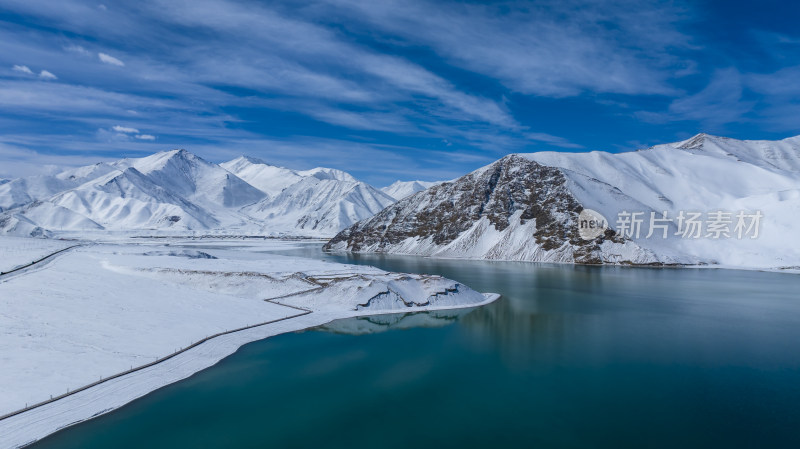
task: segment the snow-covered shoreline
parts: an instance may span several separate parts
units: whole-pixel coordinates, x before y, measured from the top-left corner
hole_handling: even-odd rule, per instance
[[[421,255],[412,253],[392,252],[348,251],[337,249],[330,249],[325,252],[333,254],[357,254],[367,256],[380,256],[405,257],[451,261],[492,262],[508,262],[546,266],[550,265],[565,266],[576,266],[597,267],[606,269],[613,268],[652,269],[714,269],[767,272],[794,274],[800,274],[800,266],[794,267],[777,267],[745,266],[721,264],[655,264],[651,265],[643,264],[588,264],[565,261],[534,261],[506,258],[498,258],[488,259],[477,256],[453,256],[431,255]]]
[[[0,281],[0,329],[0,358],[7,369],[1,377],[0,416],[44,400],[45,404],[0,420],[0,449],[23,447],[60,429],[117,408],[152,391],[188,377],[219,362],[245,344],[279,334],[319,326],[338,319],[370,315],[476,307],[496,300],[499,295],[478,293],[440,277],[388,273],[369,267],[354,266],[265,254],[257,246],[277,249],[290,246],[290,242],[252,243],[257,251],[241,251],[219,243],[220,250],[207,250],[214,255],[151,241],[144,245],[98,244],[67,253],[41,269]],[[47,395],[64,393],[64,385],[74,393],[49,403]],[[189,348],[174,355],[170,348]],[[209,334],[221,334],[195,345]],[[95,384],[89,388],[76,392],[81,386]],[[98,383],[98,375],[107,380]]]
[[[400,312],[394,310],[375,313],[369,312],[339,313],[315,313],[264,326],[245,330],[217,337],[161,363],[127,375],[114,379],[67,397],[8,418],[0,420],[0,432],[3,436],[0,448],[20,448],[33,443],[57,431],[112,411],[155,390],[187,378],[198,372],[208,368],[234,353],[243,345],[281,334],[299,331],[327,324],[337,320],[362,316],[386,315]],[[451,307],[427,307],[416,311],[448,310],[477,307],[488,304],[499,298],[498,294],[486,294],[486,300],[477,304]]]

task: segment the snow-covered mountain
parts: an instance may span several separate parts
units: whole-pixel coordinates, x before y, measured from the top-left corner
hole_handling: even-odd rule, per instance
[[[265,196],[262,192],[215,164],[210,163],[184,150],[173,150],[138,159],[125,159],[109,164],[100,164],[60,173],[48,179],[61,181],[61,190],[47,197],[40,196],[34,201],[7,212],[6,216],[22,222],[26,220],[38,227],[49,231],[156,229],[190,230],[215,228],[221,225],[232,226],[247,224],[250,220],[237,212],[238,207],[258,201]],[[8,184],[30,185],[25,178]],[[52,182],[44,185],[60,186]]]
[[[379,211],[394,203],[394,199],[373,187],[348,176],[351,180],[344,177],[326,177],[332,173],[323,171],[298,173],[312,174],[289,186],[274,198],[267,198],[242,210],[248,215],[280,229],[292,227],[307,235],[315,235],[330,236],[359,221],[372,216]]]
[[[370,217],[395,201],[393,198],[341,170],[319,167],[310,170],[298,171],[270,165],[260,160],[243,156],[220,165],[263,191],[268,195],[257,203],[244,208],[242,212],[265,224],[265,229],[294,229],[303,235],[318,236],[330,236],[360,220]]]
[[[545,152],[507,156],[494,163],[462,177],[418,193],[341,232],[325,246],[329,249],[368,252],[383,252],[451,257],[583,263],[688,264],[700,263],[754,267],[777,267],[800,266],[800,240],[798,236],[800,213],[800,136],[778,141],[743,141],[701,134],[685,141],[617,155],[605,152],[575,153]],[[584,208],[600,212],[610,227],[584,240],[578,226],[587,224]],[[720,227],[727,231],[728,237],[713,230]],[[634,228],[638,219],[640,228],[638,236]],[[699,222],[700,234],[693,231]]]
[[[370,216],[393,202],[391,198],[342,171],[324,168],[300,171],[272,166],[252,158],[242,157],[220,165],[211,163],[185,150],[172,150],[137,159],[127,159],[68,170],[54,175],[14,179],[0,186],[0,232],[18,235],[43,235],[58,231],[152,230],[181,232],[207,230],[224,233],[246,233],[330,236],[357,221]]]
[[[358,180],[348,173],[340,170],[330,168],[318,167],[313,169],[296,172],[304,177],[314,177],[323,180],[335,180],[349,182],[358,182]]]
[[[271,165],[259,159],[245,156],[240,157],[219,165],[266,193],[270,197],[274,198],[288,187],[304,179],[311,177],[322,180],[331,180],[355,183],[359,181],[350,174],[340,170],[329,168],[319,167],[309,170],[299,171]]]
[[[398,201],[420,191],[422,191],[433,186],[441,183],[443,181],[436,182],[416,181],[397,181],[390,185],[382,188],[380,190]]]
[[[51,196],[56,193],[76,187],[87,181],[118,169],[115,165],[106,163],[98,163],[92,165],[64,171],[54,175],[43,175],[12,179],[0,184],[0,212]]]
[[[259,159],[246,156],[242,156],[233,160],[220,164],[220,166],[233,173],[253,186],[266,193],[268,197],[274,197],[287,187],[302,180],[305,177],[293,170],[281,167],[270,165]]]
[[[131,166],[149,178],[157,185],[169,192],[181,196],[198,205],[214,207],[221,205],[226,208],[235,208],[250,204],[263,198],[263,192],[216,164],[211,163],[185,150],[175,150],[159,153],[134,161]]]

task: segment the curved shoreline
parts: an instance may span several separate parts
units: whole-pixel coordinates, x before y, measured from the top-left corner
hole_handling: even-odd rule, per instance
[[[112,375],[100,380],[78,388],[66,393],[52,398],[0,416],[0,422],[6,419],[46,405],[67,397],[71,396],[101,384],[164,362],[180,354],[188,351],[212,339],[224,335],[242,331],[253,328],[263,326],[309,314],[312,310],[307,310],[298,314],[280,318],[257,324],[243,327],[211,335],[173,353],[143,365]]]
[[[214,365],[246,344],[280,334],[312,328],[340,319],[363,316],[471,308],[479,307],[497,300],[501,295],[492,293],[484,293],[485,300],[479,303],[453,307],[415,307],[408,310],[367,311],[319,312],[308,311],[285,318],[221,333],[202,340],[180,351],[150,363],[88,385],[70,393],[0,417],[0,433],[3,437],[0,449],[14,449],[24,447],[60,430],[114,410],[153,391],[187,378],[196,373]]]

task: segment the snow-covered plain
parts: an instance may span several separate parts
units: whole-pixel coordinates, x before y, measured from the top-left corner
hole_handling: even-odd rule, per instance
[[[165,361],[0,421],[0,448],[19,447],[64,427],[108,411],[162,386],[184,378],[219,361],[245,343],[277,334],[323,324],[339,318],[397,312],[453,309],[477,306],[494,300],[498,296],[478,293],[456,282],[436,276],[389,273],[371,267],[346,265],[271,254],[264,251],[289,248],[292,242],[269,240],[240,240],[209,242],[204,240],[137,240],[136,244],[129,241],[94,243],[61,253],[44,266],[0,277],[0,394],[0,416],[162,358],[212,335],[267,322],[276,322],[216,337]],[[12,246],[7,237],[0,237],[1,248]]]
[[[0,238],[0,272],[6,272],[18,267],[40,259],[70,246],[75,245],[75,242],[61,240],[47,239],[36,239],[5,236]]]

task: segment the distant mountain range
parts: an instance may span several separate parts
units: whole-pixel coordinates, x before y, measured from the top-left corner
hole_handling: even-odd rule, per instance
[[[381,188],[381,191],[398,200],[400,200],[420,191],[422,191],[435,185],[439,184],[444,181],[435,182],[417,181],[397,181],[389,186]]]
[[[552,152],[513,154],[452,181],[433,183],[418,181],[398,182],[379,190],[343,171],[327,168],[299,171],[276,166],[245,156],[217,165],[184,150],[168,151],[137,159],[126,159],[67,170],[53,175],[0,180],[0,233],[35,236],[112,231],[163,234],[238,234],[285,236],[334,237],[326,246],[328,250],[409,254],[442,257],[577,263],[653,265],[702,264],[738,267],[800,268],[800,136],[777,141],[744,141],[701,134],[687,140],[627,153],[590,152],[578,153]],[[584,228],[598,223],[599,229]]]
[[[800,136],[778,141],[745,141],[700,134],[688,140],[627,153],[588,152],[582,153],[546,152],[510,155],[457,179],[414,194],[341,232],[325,246],[330,250],[394,253],[444,257],[602,264],[697,264],[800,269]],[[588,217],[609,225],[595,233],[582,234],[592,222]]]
[[[172,150],[137,159],[126,159],[67,170],[54,175],[27,177],[0,181],[0,233],[39,236],[57,232],[120,231],[159,231],[180,233],[211,230],[220,233],[251,233],[263,235],[294,235],[328,237],[362,219],[368,218],[394,202],[395,198],[339,170],[324,168],[300,171],[270,165],[260,160],[244,156],[218,165],[207,161],[185,150]]]

